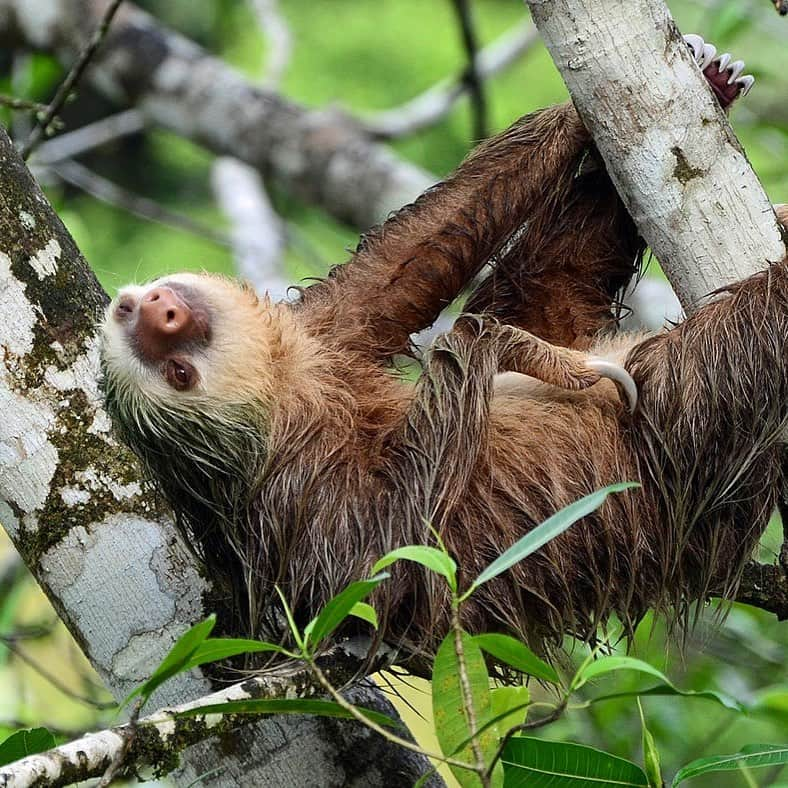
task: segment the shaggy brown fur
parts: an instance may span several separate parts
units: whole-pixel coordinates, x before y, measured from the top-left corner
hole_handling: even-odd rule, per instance
[[[636,479],[643,488],[612,497],[600,510],[476,593],[465,608],[464,625],[471,631],[510,631],[546,647],[570,633],[587,638],[612,611],[631,627],[650,606],[682,612],[691,601],[731,591],[769,518],[782,482],[781,456],[788,412],[788,273],[785,262],[738,285],[673,330],[645,340],[600,340],[600,333],[614,327],[613,298],[635,271],[641,247],[633,226],[602,170],[583,174],[591,140],[571,104],[525,118],[480,148],[448,179],[365,237],[351,261],[305,291],[295,305],[274,305],[231,283],[211,277],[168,277],[151,286],[175,292],[173,316],[181,306],[209,315],[211,330],[203,341],[171,339],[172,362],[192,365],[188,390],[174,390],[132,341],[139,328],[115,301],[107,319],[104,356],[106,402],[123,436],[158,480],[238,618],[237,631],[277,639],[283,624],[273,585],[281,586],[303,624],[347,583],[365,576],[376,559],[398,545],[435,543],[429,526],[438,529],[468,581],[522,535],[560,508],[609,483]],[[432,653],[448,626],[448,600],[443,581],[414,564],[399,564],[374,599],[384,635],[416,655]],[[428,326],[492,258],[498,268],[470,299],[483,318],[465,317],[429,350],[415,388],[390,373],[392,357],[408,351],[410,334]],[[639,385],[640,403],[631,416],[612,384],[587,369],[582,353],[540,344],[521,327],[550,341],[623,361]],[[567,391],[519,376],[495,391],[494,377],[504,371],[525,372],[577,391]],[[152,291],[125,291],[132,309]]]

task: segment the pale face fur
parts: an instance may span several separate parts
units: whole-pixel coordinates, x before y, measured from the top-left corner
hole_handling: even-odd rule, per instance
[[[273,394],[272,348],[266,340],[268,332],[261,330],[261,325],[271,321],[278,308],[265,299],[259,299],[251,288],[219,276],[180,273],[158,279],[144,285],[131,285],[122,289],[107,310],[102,330],[103,338],[102,352],[105,375],[113,380],[118,398],[143,408],[151,406],[168,410],[188,409],[210,410],[234,404],[266,403]],[[138,306],[147,293],[156,288],[175,284],[186,286],[195,292],[208,316],[209,334],[207,341],[191,343],[185,348],[173,347],[171,358],[187,360],[197,372],[196,383],[188,390],[178,390],[168,383],[161,360],[144,359],[133,350]],[[127,319],[119,320],[114,316],[123,298],[132,298],[135,312]]]

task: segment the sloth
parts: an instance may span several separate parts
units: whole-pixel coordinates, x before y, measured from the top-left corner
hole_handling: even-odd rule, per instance
[[[524,534],[561,508],[610,483],[635,480],[641,487],[608,498],[604,505],[512,569],[478,589],[461,611],[467,631],[507,631],[548,652],[568,635],[588,639],[614,613],[629,632],[652,607],[684,621],[697,600],[735,594],[742,570],[774,510],[784,476],[782,464],[787,408],[788,268],[785,261],[722,292],[680,325],[652,336],[618,336],[619,295],[641,265],[644,244],[613,186],[572,103],[529,114],[481,146],[447,179],[364,236],[350,260],[288,302],[274,303],[244,284],[213,275],[182,273],[122,289],[109,307],[103,327],[102,370],[106,405],[122,440],[136,453],[167,499],[214,583],[217,606],[234,617],[225,630],[266,639],[285,638],[276,587],[280,587],[302,625],[350,582],[367,576],[375,561],[394,547],[443,541],[467,582]],[[382,639],[401,648],[402,664],[427,665],[450,622],[450,596],[444,582],[419,565],[400,561],[373,595]],[[694,36],[687,44],[724,109],[753,84],[738,62]],[[411,336],[433,323],[489,263],[492,272],[470,293],[465,312],[424,354],[415,384],[397,371],[396,359],[414,355]]]

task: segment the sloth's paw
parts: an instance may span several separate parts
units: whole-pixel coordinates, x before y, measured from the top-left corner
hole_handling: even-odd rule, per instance
[[[752,75],[742,75],[745,65],[742,60],[732,60],[732,56],[728,53],[718,55],[715,47],[695,34],[688,34],[683,37],[694,58],[707,80],[723,108],[727,109],[738,97],[746,95],[751,89],[755,79]]]

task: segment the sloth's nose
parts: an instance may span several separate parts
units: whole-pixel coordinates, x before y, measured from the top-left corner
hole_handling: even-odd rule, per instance
[[[143,296],[139,309],[138,330],[143,340],[147,337],[156,340],[166,337],[173,339],[184,338],[190,331],[193,319],[192,311],[172,288],[161,286],[151,290]]]

